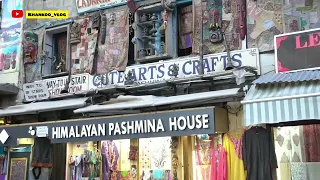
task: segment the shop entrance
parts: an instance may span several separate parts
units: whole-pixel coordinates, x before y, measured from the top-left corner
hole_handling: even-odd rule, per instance
[[[21,147],[11,148],[10,153],[8,173],[9,177],[8,179],[13,180],[25,180],[29,179],[29,174],[28,169],[29,171],[30,158],[31,150],[31,146],[23,146],[25,147]]]

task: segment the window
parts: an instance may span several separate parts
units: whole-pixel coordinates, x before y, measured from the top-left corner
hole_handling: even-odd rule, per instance
[[[186,56],[191,54],[192,52],[193,23],[192,3],[188,3],[180,6],[178,6],[178,23],[177,21],[178,27],[178,56]]]
[[[44,50],[47,55],[45,59],[42,62],[42,76],[51,76],[66,75],[67,70],[68,71],[70,55],[69,39],[68,35],[69,29],[69,25],[66,25],[61,27],[55,28],[53,28],[46,30],[45,38],[44,43],[45,41],[45,46]]]
[[[175,15],[176,11],[170,12],[163,9],[160,3],[156,4],[139,8],[135,14],[135,35],[131,41],[134,45],[135,61],[141,63],[153,62],[156,61],[175,57],[176,53],[176,45],[177,43],[175,38],[176,36],[176,31],[173,29],[176,28]]]

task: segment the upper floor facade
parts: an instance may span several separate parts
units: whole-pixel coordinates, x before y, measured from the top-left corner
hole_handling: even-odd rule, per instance
[[[13,82],[22,88],[27,88],[27,84],[35,82],[42,83],[48,90],[50,96],[57,96],[64,89],[71,73],[69,93],[73,93],[98,89],[119,85],[148,84],[169,80],[173,78],[189,78],[201,74],[201,54],[204,54],[203,61],[203,70],[204,74],[224,72],[228,65],[229,54],[233,68],[250,66],[257,69],[257,75],[276,72],[277,64],[274,56],[274,36],[287,33],[319,28],[318,8],[315,3],[301,5],[294,2],[267,1],[197,0],[165,0],[131,1],[111,0],[107,1],[75,0],[68,1],[62,0],[3,0],[2,37],[3,44],[1,48],[0,82]],[[11,19],[10,10],[19,8],[26,10],[55,9],[69,11],[69,19]],[[8,19],[14,24],[5,24]],[[6,33],[12,38],[6,39]]]

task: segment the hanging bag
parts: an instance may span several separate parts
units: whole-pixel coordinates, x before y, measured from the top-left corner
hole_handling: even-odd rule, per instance
[[[36,180],[38,180],[40,177],[42,168],[51,168],[52,166],[52,145],[49,139],[47,138],[35,138],[34,140],[34,144],[32,150],[32,161],[31,166],[33,167],[32,172],[35,179]],[[38,174],[36,171],[38,168]]]

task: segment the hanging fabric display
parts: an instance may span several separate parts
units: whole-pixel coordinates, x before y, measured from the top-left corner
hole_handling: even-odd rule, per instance
[[[100,41],[99,43],[98,48],[97,73],[102,74],[107,73],[113,70],[122,71],[126,68],[128,60],[129,40],[128,42],[129,36],[129,22],[128,17],[129,11],[126,7],[124,10],[119,10],[116,12],[106,12],[106,36],[101,36],[101,38],[106,38],[106,39],[103,45]]]
[[[109,141],[102,141],[102,161],[103,159],[102,170],[103,180],[124,180],[129,179],[131,178],[130,165],[129,154],[130,148],[130,140],[123,140],[111,141],[107,140]]]
[[[247,180],[272,180],[272,168],[278,168],[275,150],[271,136],[270,132],[269,132],[263,127],[256,126],[246,130],[243,136],[243,149],[242,153],[244,165],[248,172],[247,176]]]
[[[246,172],[243,164],[242,155],[242,137],[244,130],[237,130],[239,131],[229,132],[223,136],[223,147],[225,148],[227,155],[227,174],[228,179],[246,180]]]
[[[307,162],[320,162],[320,124],[314,124],[312,125],[305,125],[304,124],[303,129],[305,148],[306,158]]]
[[[69,160],[70,170],[70,179],[73,180],[81,180],[83,179],[94,180],[100,177],[100,163],[102,159],[100,150],[89,151],[91,150],[85,150],[83,153],[70,156]]]
[[[193,26],[193,20],[192,5],[182,8],[181,9],[179,13],[179,49],[185,49],[190,48],[192,47],[192,43],[193,31],[192,32]]]
[[[213,42],[212,38],[217,34],[215,28],[218,25],[224,32],[226,36],[227,41],[230,50],[240,50],[242,47],[242,42],[240,38],[239,15],[237,7],[237,1],[231,0],[197,0],[193,2],[195,7],[195,12],[193,13],[196,21],[194,22],[193,33],[194,34],[193,41],[192,50],[194,54],[199,54],[200,43],[203,42],[203,53],[206,54],[214,53],[218,53],[226,51],[225,43],[211,43]],[[201,41],[200,36],[201,31],[203,34],[203,41]],[[201,18],[202,17],[203,21],[201,24]],[[201,9],[201,4],[202,6],[202,12]]]
[[[6,169],[7,161],[7,157],[8,159],[7,153],[4,146],[0,147],[0,175],[6,174],[6,171],[7,167]]]
[[[199,138],[197,138],[196,151],[196,173],[199,180],[210,180],[211,178],[211,155],[213,154],[214,150],[212,141],[205,141]]]
[[[26,83],[33,82],[41,79],[41,66],[43,66],[42,64],[44,61],[40,58],[44,55],[43,46],[43,42],[45,31],[45,26],[33,31],[33,33],[37,34],[37,55],[35,63],[31,64],[24,64],[25,71],[24,69],[25,75]]]
[[[152,138],[140,139],[139,142],[139,166],[141,170],[141,172],[140,177],[144,180],[170,180],[172,179],[171,174],[171,169],[172,165],[171,158],[171,146],[170,148],[171,137],[161,137],[157,138]]]
[[[98,38],[98,34],[99,30],[96,28],[92,28],[93,21],[90,21],[90,18],[82,18],[84,19],[76,20],[71,26],[71,34],[75,38],[70,42],[75,42],[71,44],[72,70],[72,74],[87,73],[92,74],[94,59],[95,54],[96,50],[96,45]]]
[[[222,145],[218,144],[212,152],[211,157],[211,180],[228,180],[227,175],[227,166],[226,151],[225,149]]]
[[[247,3],[247,38],[248,48],[258,48],[260,52],[269,51],[274,49],[274,36],[283,33],[283,27],[282,6],[281,1],[274,0],[268,1],[264,1],[248,0]],[[290,1],[290,6],[292,3]]]

